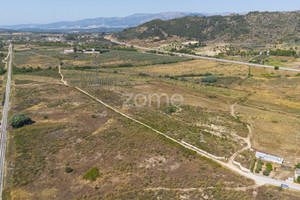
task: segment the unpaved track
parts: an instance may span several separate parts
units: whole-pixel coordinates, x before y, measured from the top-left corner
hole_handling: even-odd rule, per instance
[[[237,155],[238,156],[241,153],[249,149],[251,149],[251,141],[252,133],[252,129],[251,125],[247,125],[248,131],[248,133],[247,138],[245,138],[238,136],[238,138],[242,140],[246,143],[247,143],[247,146],[239,150],[233,154],[229,160],[230,163],[232,164]],[[231,115],[235,118],[237,118],[237,115],[235,113],[235,108],[237,104],[238,103],[234,103],[234,104],[230,106],[231,110]]]
[[[300,185],[295,184],[291,183],[285,181],[277,180],[263,176],[252,173],[245,172],[241,170],[230,162],[226,163],[213,158],[195,149],[188,146],[181,142],[176,140],[165,134],[140,121],[137,120],[121,112],[102,101],[93,96],[87,92],[77,87],[73,87],[76,89],[103,105],[109,109],[124,117],[141,125],[163,136],[184,147],[188,149],[192,150],[196,152],[200,155],[204,157],[206,157],[218,163],[222,166],[239,174],[243,176],[251,179],[258,185],[263,185],[267,184],[268,185],[281,186],[281,184],[285,184],[289,186],[289,188],[295,189],[300,191]],[[61,79],[62,83],[67,86],[71,87],[73,86],[68,85],[67,81],[65,81],[63,75],[61,71],[61,66],[59,66],[59,72],[62,78]]]

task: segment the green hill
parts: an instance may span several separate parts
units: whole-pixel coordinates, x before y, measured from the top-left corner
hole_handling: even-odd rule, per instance
[[[127,29],[113,35],[122,40],[135,39],[143,39],[155,37],[159,40],[163,40],[173,36],[186,37],[202,41],[209,41],[246,42],[254,43],[263,42],[271,43],[281,41],[300,41],[300,11],[296,11],[292,12],[250,12],[245,15],[213,16],[207,17],[191,16],[164,21],[160,20],[153,20],[137,27]]]

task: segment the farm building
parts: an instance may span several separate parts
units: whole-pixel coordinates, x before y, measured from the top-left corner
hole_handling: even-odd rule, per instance
[[[256,158],[267,161],[275,163],[282,164],[283,162],[283,158],[278,157],[271,155],[268,154],[263,152],[257,151],[255,157],[256,155]]]
[[[90,49],[92,50],[87,50],[83,53],[88,54],[99,54],[100,52],[99,51],[95,51],[95,49]]]
[[[296,168],[295,171],[295,179],[296,181],[299,175],[300,177],[300,169],[298,168]]]
[[[65,49],[63,53],[66,54],[70,53],[74,53],[74,50],[72,49]]]

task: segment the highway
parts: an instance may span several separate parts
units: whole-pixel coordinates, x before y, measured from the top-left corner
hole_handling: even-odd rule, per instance
[[[1,125],[0,132],[0,200],[2,199],[2,193],[4,180],[5,164],[5,158],[6,144],[7,128],[8,124],[7,123],[8,119],[9,105],[10,87],[11,79],[11,73],[12,53],[12,44],[10,44],[9,49],[9,57],[8,68],[7,81],[6,85],[5,102],[3,106],[2,115]]]
[[[164,51],[150,48],[138,46],[133,45],[118,41],[109,37],[104,37],[114,43],[130,47],[132,47],[143,50],[148,51],[155,51],[163,53],[171,53],[175,55],[188,57],[200,59],[214,60],[214,61],[231,63],[245,65],[259,67],[265,68],[269,68],[274,69],[275,66],[263,65],[259,64],[249,63],[237,61],[230,60],[220,59],[209,57],[204,56],[187,54],[181,53],[172,52],[168,51]],[[300,69],[287,68],[283,67],[279,67],[280,70],[291,71],[296,72],[300,72]]]

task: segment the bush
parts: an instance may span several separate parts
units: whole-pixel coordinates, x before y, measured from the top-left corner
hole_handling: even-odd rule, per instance
[[[95,168],[92,168],[87,172],[86,173],[83,177],[84,179],[94,181],[99,177],[100,177],[99,169],[97,167],[93,167]]]
[[[297,182],[300,183],[300,176],[297,177]]]
[[[255,165],[256,161],[256,158],[254,158],[251,166],[251,172],[255,171],[254,170]]]
[[[202,82],[211,83],[213,83],[217,81],[218,77],[214,75],[210,75],[212,76],[208,76],[206,77],[201,79]]]
[[[9,121],[9,124],[14,128],[19,128],[25,125],[32,124],[33,122],[30,117],[27,116],[27,115],[20,113],[16,113],[18,114],[14,114]]]
[[[259,173],[262,169],[263,162],[260,160],[258,160],[258,163],[255,170],[256,173]]]
[[[162,107],[164,108],[162,109],[165,113],[170,114],[171,114],[177,111],[177,108],[174,106],[171,105],[169,106]]]
[[[269,176],[270,172],[267,168],[266,170],[263,171],[263,173],[265,176]]]
[[[260,165],[264,165],[264,162],[262,160],[258,160],[258,162]]]
[[[277,66],[274,67],[275,70],[279,70],[279,67]]]
[[[70,173],[74,171],[72,168],[68,167],[66,167],[65,170],[66,173]]]
[[[270,171],[272,171],[272,164],[270,163],[266,163],[266,168]]]

